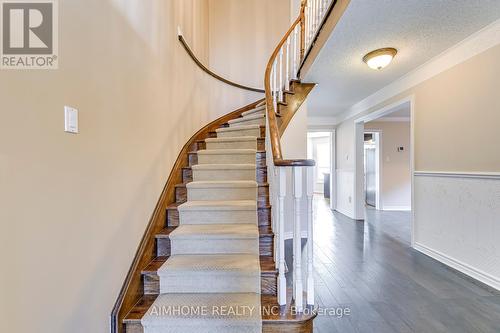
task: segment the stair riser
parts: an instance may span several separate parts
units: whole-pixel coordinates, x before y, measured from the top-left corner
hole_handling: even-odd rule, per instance
[[[309,320],[305,322],[285,321],[276,323],[272,321],[268,322],[264,321],[262,327],[262,333],[313,333],[313,321]],[[144,330],[142,326],[139,321],[139,323],[126,323],[126,333],[144,333]],[[186,331],[180,331],[184,333]],[[217,333],[221,333],[219,330]]]
[[[189,201],[216,200],[255,200],[257,197],[257,188],[251,188],[244,187],[240,188],[187,188],[187,198]]]
[[[260,293],[260,284],[256,284],[256,280],[260,279],[259,275],[243,274],[237,275],[233,273],[226,274],[222,273],[218,273],[196,272],[196,274],[190,274],[183,272],[176,274],[164,274],[160,275],[160,293],[205,293],[209,291],[212,293],[232,293],[236,292],[247,293]]]
[[[257,142],[258,141],[255,140],[251,141],[240,141],[218,142],[207,142],[207,149],[211,150],[226,149],[257,149]]]
[[[275,273],[262,272],[260,278],[261,282],[260,293],[264,295],[277,295],[277,274]],[[143,282],[144,280],[144,294],[149,295],[156,295],[160,293],[160,280],[159,276],[155,273],[144,274]]]
[[[271,208],[263,207],[259,208],[258,208],[257,214],[258,218],[258,225],[261,226],[270,226],[271,222]],[[167,214],[167,226],[173,227],[174,226],[179,226],[179,214],[178,209],[174,208],[176,209],[168,209]]]
[[[258,248],[257,244],[258,240],[252,239],[205,239],[183,238],[171,239],[171,247],[172,255],[207,254],[250,254],[254,253],[257,254],[256,249]]]
[[[271,235],[264,235],[266,236],[261,236],[259,240],[259,254],[262,256],[273,256],[274,237]]]
[[[180,224],[182,225],[197,224],[195,225],[206,224],[257,224],[258,219],[256,210],[252,211],[219,211],[216,210],[212,211],[180,211]]]
[[[249,181],[250,180],[255,180],[259,183],[262,184],[267,182],[267,168],[263,167],[259,167],[261,168],[256,168],[256,174],[254,178],[248,178]],[[190,168],[184,168],[183,171],[183,183],[193,182],[193,170]],[[198,170],[199,174],[200,172],[200,178],[196,180],[213,180],[214,178],[207,179],[204,177],[210,177],[206,175],[201,174],[204,172],[209,172],[205,170]],[[247,180],[247,179],[246,179],[229,178],[225,180]],[[236,170],[225,170],[225,172],[236,172]],[[224,174],[223,177],[228,177],[230,176]],[[247,171],[248,170],[243,171],[246,173]]]
[[[259,185],[258,188],[258,195],[257,199],[258,203],[258,207],[265,207],[269,206],[269,187],[264,185]],[[176,195],[176,202],[179,203],[183,203],[187,201],[187,190],[185,186],[176,187],[175,193]],[[255,200],[255,197],[248,199],[248,200]],[[239,200],[237,199],[230,199],[233,200]],[[241,199],[243,200],[247,200],[247,199]],[[210,199],[213,200],[217,200],[215,199]]]
[[[256,128],[257,129],[245,129],[234,131],[229,131],[219,132],[217,133],[217,137],[234,137],[249,136],[262,137],[261,134],[261,130]]]
[[[206,143],[203,141],[197,141],[193,143],[191,147],[191,151],[196,151],[206,149]]]
[[[188,156],[188,165],[191,166],[198,164],[198,154],[196,153],[189,153]]]
[[[259,237],[259,256],[273,256],[274,236],[265,234]],[[163,237],[161,238],[156,238],[156,248],[157,256],[168,256],[172,255],[171,248],[171,241],[169,237]]]
[[[245,125],[259,125],[264,126],[266,122],[265,118],[252,119],[248,119],[242,118],[243,119],[237,122],[234,122],[230,124],[230,127],[235,127]]]
[[[257,152],[256,155],[256,165],[258,168],[261,167],[266,167],[266,153],[264,152]]]
[[[183,168],[182,173],[183,184],[189,182],[193,180],[193,170],[190,168]]]
[[[265,110],[262,110],[258,111],[250,111],[242,113],[243,118],[244,117],[256,115],[265,115]]]
[[[228,180],[247,180],[256,181],[256,173],[255,169],[246,169],[242,170],[232,169],[213,169],[209,170],[203,169],[205,170],[193,170],[193,176],[195,181],[208,181],[216,179],[225,181]]]
[[[176,202],[179,203],[183,203],[187,201],[187,188],[185,187],[176,187],[175,191],[176,197]]]
[[[202,322],[195,324],[200,327],[197,331],[199,333],[218,333],[251,332],[255,332],[255,327],[250,325],[246,325],[240,324],[234,327],[228,326],[222,322],[218,324],[212,321],[208,321],[209,326],[202,326]],[[148,327],[147,330],[148,333],[184,333],[189,332],[185,325],[173,326],[175,325],[168,325],[168,327]]]
[[[244,117],[246,116],[258,114],[264,114],[265,112],[265,108],[258,108],[256,109],[255,109],[243,112],[243,113],[240,115]]]
[[[198,154],[198,164],[256,164],[256,153],[244,154],[226,154],[220,153],[222,154]],[[221,150],[222,153],[225,150]]]

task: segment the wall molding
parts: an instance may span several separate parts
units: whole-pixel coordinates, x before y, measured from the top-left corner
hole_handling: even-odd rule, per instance
[[[416,242],[414,245],[414,249],[444,264],[482,283],[497,290],[500,290],[500,279],[497,278],[480,270],[474,268],[469,265],[462,262],[444,254],[436,250],[430,248],[420,243]]]
[[[425,176],[426,177],[438,177],[461,178],[466,178],[487,179],[496,179],[500,180],[500,172],[472,172],[450,171],[414,171],[414,176],[419,177]]]
[[[370,109],[399,94],[473,57],[499,44],[500,44],[500,19],[499,19],[461,41],[400,78],[396,80],[355,104],[346,111],[337,116],[340,123]]]

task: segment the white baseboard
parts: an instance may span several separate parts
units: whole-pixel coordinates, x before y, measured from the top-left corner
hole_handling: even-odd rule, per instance
[[[411,211],[411,207],[409,206],[383,206],[382,209],[384,211]]]
[[[450,257],[438,251],[432,249],[424,245],[420,244],[416,242],[414,245],[414,249],[436,260],[441,262],[446,265],[487,285],[497,290],[500,290],[500,279],[497,278],[477,269],[460,261]]]

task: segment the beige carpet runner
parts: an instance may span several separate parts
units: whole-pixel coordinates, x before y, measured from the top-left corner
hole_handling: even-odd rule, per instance
[[[259,237],[257,211],[256,157],[257,139],[260,135],[260,126],[265,124],[264,107],[259,107],[244,113],[242,118],[230,122],[230,127],[217,129],[217,138],[206,139],[207,149],[198,151],[198,165],[193,166],[193,182],[187,184],[187,202],[178,207],[180,225],[170,234],[171,244],[171,256],[158,271],[160,282],[160,294],[141,321],[145,333],[261,333],[262,329],[260,290]]]

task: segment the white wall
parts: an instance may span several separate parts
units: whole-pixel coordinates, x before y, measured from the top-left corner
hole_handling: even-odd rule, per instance
[[[294,116],[287,127],[281,139],[282,152],[285,159],[307,159],[307,103],[304,103]],[[293,188],[292,177],[292,168],[287,168],[287,194],[285,200],[285,230],[286,238],[292,238],[293,234],[294,208]],[[303,168],[303,182],[302,186],[303,192],[303,200],[301,200],[301,225],[303,234],[307,231],[307,209],[305,168]]]
[[[410,121],[398,122],[377,121],[377,120],[371,122],[365,123],[365,131],[376,130],[381,130],[381,168],[380,197],[382,210],[411,210],[411,177],[410,154]],[[396,147],[404,147],[404,152],[398,152]]]

